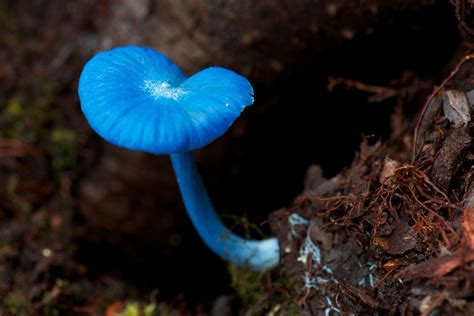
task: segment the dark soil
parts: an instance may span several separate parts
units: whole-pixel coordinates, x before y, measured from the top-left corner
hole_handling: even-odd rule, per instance
[[[469,315],[474,312],[472,263],[474,259],[472,244],[472,198],[472,124],[454,128],[439,112],[426,136],[430,141],[424,143],[423,152],[412,162],[402,158],[410,155],[405,151],[392,151],[393,148],[404,148],[403,144],[364,141],[351,167],[329,180],[323,178],[318,167],[310,168],[305,192],[296,199],[292,208],[273,213],[272,224],[283,245],[283,265],[290,279],[297,281],[294,288],[299,295],[297,303],[309,315],[332,311],[336,314],[369,314],[374,313],[430,315],[434,312],[442,314]],[[408,129],[406,137],[412,136]]]
[[[470,1],[350,0],[318,1],[311,0],[283,1],[191,1],[159,0],[75,1],[0,1],[0,315],[33,315],[352,315],[474,315],[474,227],[472,153],[473,62],[474,10]],[[185,215],[168,158],[127,151],[104,143],[89,128],[81,112],[77,96],[77,81],[83,65],[95,52],[125,44],[148,45],[164,52],[190,74],[212,64],[232,68],[251,79],[256,92],[256,101],[222,138],[196,154],[213,200],[226,222],[240,233],[275,234],[281,243],[282,263],[274,272],[254,272],[237,269],[220,261],[202,244]]]

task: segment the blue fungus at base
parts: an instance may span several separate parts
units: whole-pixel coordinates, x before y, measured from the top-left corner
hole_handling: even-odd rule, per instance
[[[279,262],[279,246],[276,238],[261,240],[248,240],[238,236],[225,227],[214,208],[196,166],[193,151],[208,144],[224,134],[245,108],[253,103],[253,88],[247,79],[230,70],[219,67],[210,67],[188,77],[177,66],[161,53],[150,48],[134,46],[116,48],[96,55],[84,66],[79,83],[79,95],[82,109],[91,127],[102,137],[109,142],[121,147],[156,154],[170,154],[171,159],[185,206],[195,228],[208,247],[225,260],[240,266],[257,270],[274,268]]]

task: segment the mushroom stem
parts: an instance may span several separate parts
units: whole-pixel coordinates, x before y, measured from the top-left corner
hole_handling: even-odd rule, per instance
[[[250,268],[256,270],[270,269],[276,267],[279,262],[279,246],[276,238],[265,239],[260,241],[256,240],[247,240],[238,236],[229,230],[221,221],[213,206],[201,177],[197,169],[196,163],[193,152],[185,152],[171,155],[171,159],[183,200],[188,213],[195,228],[207,246],[223,259],[232,263],[240,267]]]

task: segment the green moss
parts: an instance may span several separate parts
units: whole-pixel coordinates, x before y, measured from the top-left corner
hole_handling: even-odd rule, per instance
[[[76,136],[73,130],[64,128],[56,128],[51,132],[50,137],[50,145],[48,151],[52,157],[52,165],[55,170],[59,172],[73,168],[76,164],[77,160],[76,143]]]
[[[139,304],[134,302],[130,303],[127,303],[123,310],[120,314],[122,315],[120,316],[141,316]]]
[[[234,265],[228,265],[228,270],[231,277],[231,287],[234,289],[244,305],[247,306],[252,304],[258,300],[262,294],[261,289],[261,283],[264,272],[254,271],[250,270],[242,269]]]
[[[151,316],[155,315],[166,316],[173,316],[178,315],[171,309],[163,304],[148,303],[132,302],[128,302],[121,311],[119,315],[122,316]]]
[[[163,303],[159,303],[161,304],[156,305],[156,315],[163,316],[178,316],[181,314],[171,308],[167,305]],[[152,315],[151,313],[150,316]]]
[[[145,306],[144,305],[143,312],[144,316],[152,316],[154,312],[156,309],[156,305],[154,304],[149,304]]]
[[[301,314],[301,308],[300,306],[295,303],[297,302],[290,301],[283,310],[284,311],[284,315],[297,315]]]
[[[59,278],[58,277],[55,281],[56,286],[61,287],[68,287],[69,285],[69,281],[64,279]]]
[[[18,175],[10,175],[12,176],[8,177],[6,187],[5,185],[5,190],[7,194],[11,195],[15,194],[19,185],[19,179]]]
[[[61,316],[61,315],[60,311],[56,308],[50,306],[46,306],[43,310],[44,316]]]
[[[7,103],[3,112],[4,115],[8,117],[16,117],[22,115],[23,111],[22,105],[20,103],[17,99],[10,99]]]
[[[233,265],[229,265],[228,270],[231,277],[231,285],[239,297],[242,303],[242,314],[247,316],[254,315],[299,315],[301,311],[300,307],[294,301],[294,297],[298,296],[294,292],[294,284],[285,272],[281,269],[274,272],[270,275],[266,272],[259,272],[241,269]],[[269,289],[265,292],[264,287]],[[275,280],[270,283],[270,279]],[[270,278],[264,277],[265,276],[269,276]]]
[[[15,291],[6,295],[3,301],[3,303],[6,308],[12,315],[21,316],[29,316],[33,314],[31,312],[32,308],[31,303],[27,296],[24,292],[20,291]]]
[[[6,9],[6,5],[0,2],[0,26],[3,27],[7,25],[8,25],[8,17],[9,19],[8,13]]]

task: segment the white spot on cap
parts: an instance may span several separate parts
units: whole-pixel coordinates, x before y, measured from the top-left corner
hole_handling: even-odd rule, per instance
[[[167,82],[159,81],[145,80],[144,83],[143,89],[157,99],[160,98],[164,98],[176,100],[182,95],[186,92],[181,88],[177,87],[173,87],[172,85]]]

